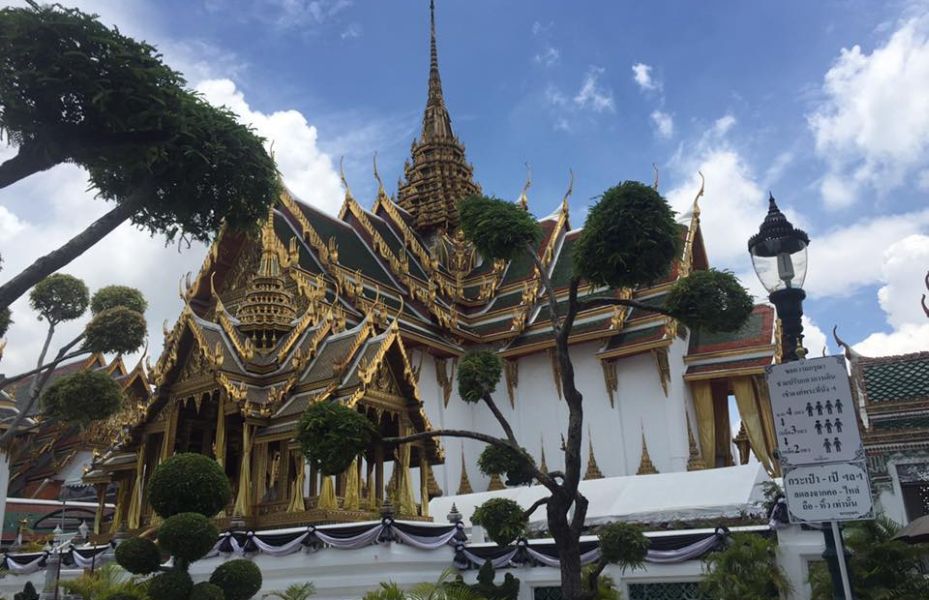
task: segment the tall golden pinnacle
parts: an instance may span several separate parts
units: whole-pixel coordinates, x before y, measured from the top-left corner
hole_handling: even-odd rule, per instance
[[[651,460],[648,450],[645,436],[643,428],[642,435],[642,452],[639,467],[636,474],[638,475],[657,474],[658,472]]]
[[[251,337],[258,349],[267,349],[273,347],[281,336],[290,330],[296,315],[296,308],[293,296],[286,288],[284,279],[282,275],[279,254],[276,246],[280,243],[274,230],[274,216],[272,208],[261,230],[262,253],[258,268],[250,280],[243,300],[237,311],[236,317],[241,323],[240,330]]]
[[[430,65],[428,83],[427,103],[424,112],[421,136],[412,144],[411,160],[404,165],[404,180],[398,188],[398,204],[413,216],[415,228],[421,233],[428,234],[438,230],[451,231],[457,228],[459,221],[457,205],[460,200],[468,196],[480,193],[480,188],[473,180],[473,170],[466,160],[464,147],[453,133],[450,116],[445,104],[438,64],[435,24],[435,11],[433,0],[430,4]]]

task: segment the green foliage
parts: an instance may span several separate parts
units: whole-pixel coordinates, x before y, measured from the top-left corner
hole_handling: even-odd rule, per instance
[[[367,592],[363,595],[362,600],[406,600],[406,596],[402,589],[394,582],[381,582],[378,589]]]
[[[111,285],[98,289],[93,295],[90,302],[91,313],[95,315],[109,309],[117,307],[125,307],[141,314],[146,312],[148,304],[144,296],[140,290],[131,287],[118,285]]]
[[[188,600],[226,600],[222,589],[214,584],[207,582],[201,582],[194,585],[191,592]]]
[[[708,554],[704,560],[706,574],[701,583],[701,588],[712,598],[719,600],[776,600],[789,590],[789,582],[776,560],[777,546],[776,537],[767,538],[754,534],[737,534],[731,536],[728,546],[723,550]]]
[[[181,453],[173,456],[156,467],[150,479],[147,492],[150,505],[159,516],[166,518],[182,512],[194,512],[210,518],[217,514],[228,503],[231,496],[231,486],[225,473],[216,461],[204,455],[193,453]]]
[[[216,527],[207,517],[195,512],[185,512],[176,514],[166,519],[159,529],[158,534],[158,544],[176,558],[180,558],[182,561],[191,562],[198,560],[207,554],[215,544],[219,533]]]
[[[393,582],[382,582],[377,589],[367,592],[363,595],[362,600],[497,600],[489,596],[485,597],[475,593],[473,587],[463,583],[459,574],[453,581],[454,573],[452,569],[446,569],[435,582],[425,582],[414,585],[409,590],[405,591]]]
[[[490,561],[486,561],[481,567],[478,573],[475,584],[468,586],[476,597],[483,598],[487,600],[516,600],[518,596],[520,584],[520,580],[516,578],[510,573],[505,573],[503,582],[500,585],[494,584],[495,574],[495,570]]]
[[[35,310],[46,320],[53,325],[78,318],[86,311],[89,301],[89,292],[87,287],[81,279],[67,274],[57,273],[47,277],[36,284],[30,293],[30,305]]]
[[[106,563],[96,567],[93,573],[85,573],[75,579],[61,581],[60,585],[67,593],[79,596],[86,600],[151,600],[147,594],[148,581],[126,575],[119,565],[112,563]]]
[[[511,543],[526,531],[528,519],[520,505],[513,500],[502,498],[493,498],[485,502],[476,508],[471,518],[472,523],[482,526],[487,532],[489,538],[500,546],[505,546]]]
[[[23,590],[14,594],[14,600],[39,600],[39,595],[31,581],[27,581],[24,586]]]
[[[615,522],[603,526],[598,532],[602,558],[610,563],[619,565],[623,574],[628,567],[634,570],[643,567],[649,546],[649,541],[642,531],[641,527],[633,524],[621,522]]]
[[[583,231],[574,245],[574,272],[593,284],[619,288],[648,284],[667,275],[674,259],[681,250],[681,235],[674,218],[674,213],[663,198],[651,187],[638,182],[627,181],[606,191],[589,211]]]
[[[293,584],[289,586],[283,591],[272,591],[263,595],[263,597],[274,597],[280,600],[305,600],[315,594],[315,585],[311,582],[306,582],[302,584]]]
[[[225,600],[248,600],[260,590],[262,583],[262,576],[258,567],[250,561],[242,559],[237,559],[222,563],[215,569],[210,578],[209,582],[221,588],[223,592]]]
[[[184,79],[163,64],[152,47],[134,41],[101,24],[96,18],[72,9],[41,7],[0,10],[0,130],[44,168],[67,160],[87,168],[100,197],[118,202],[132,201],[137,208],[132,218],[135,224],[173,239],[180,233],[198,240],[207,240],[225,220],[231,228],[253,228],[280,192],[276,168],[262,141],[249,127],[239,124],[231,111],[214,107],[183,87]]]
[[[927,553],[925,545],[910,545],[892,538],[900,529],[895,523],[883,516],[874,520],[845,524],[845,543],[851,553],[850,570],[852,589],[856,600],[922,600],[929,597],[929,581],[920,572],[921,557]],[[810,564],[810,579],[813,600],[831,600],[833,596],[830,576],[824,562],[818,561]]]
[[[0,337],[4,337],[13,321],[11,315],[11,310],[7,307],[0,309]]]
[[[513,486],[530,484],[533,478],[533,471],[532,466],[525,457],[511,448],[494,444],[490,444],[485,447],[478,459],[478,465],[481,472],[487,476],[507,474],[506,485]]]
[[[460,201],[459,212],[462,231],[467,239],[472,242],[485,260],[500,259],[508,260],[526,249],[527,244],[533,245],[541,238],[541,229],[530,213],[515,204],[492,197],[472,196]]]
[[[307,408],[298,424],[296,438],[309,463],[315,466],[325,475],[334,475],[344,472],[356,457],[372,443],[377,434],[375,427],[364,415],[342,404],[335,402],[318,402]]]
[[[120,410],[125,398],[121,386],[108,375],[97,371],[81,371],[60,378],[45,389],[41,398],[41,404],[45,413],[50,417],[70,423],[85,426],[93,421],[107,418]]]
[[[117,306],[98,312],[86,326],[84,331],[85,337],[84,347],[92,352],[111,353],[130,353],[136,351],[143,345],[147,331],[147,324],[142,314],[126,307]]]
[[[193,588],[193,583],[191,577],[186,571],[174,568],[154,576],[149,583],[148,593],[152,600],[187,600]]]
[[[754,304],[750,295],[731,272],[709,269],[695,271],[688,276],[677,281],[671,289],[665,305],[679,320],[689,327],[713,332],[726,331],[735,331],[741,328],[751,314]]]
[[[118,564],[131,573],[136,574],[148,574],[158,570],[162,562],[161,552],[156,544],[150,540],[138,537],[133,537],[122,542],[116,547],[115,557]]]
[[[463,356],[459,364],[457,377],[459,394],[462,399],[468,402],[479,402],[485,394],[492,394],[501,378],[503,364],[497,353],[491,350],[473,350]]]
[[[622,596],[621,592],[617,589],[616,584],[612,577],[602,573],[598,576],[597,583],[597,588],[593,596],[592,600],[621,600]],[[583,589],[589,592],[589,576],[596,567],[595,563],[582,568],[582,573],[581,578]]]

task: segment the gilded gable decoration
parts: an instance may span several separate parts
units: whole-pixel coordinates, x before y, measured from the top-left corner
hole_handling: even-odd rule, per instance
[[[615,408],[615,396],[618,389],[618,368],[615,360],[605,359],[600,361],[604,377],[604,381],[611,408]]]
[[[516,389],[518,385],[518,360],[512,359],[506,359],[504,362],[504,374],[506,381],[507,391],[511,406],[515,408],[516,394]]]

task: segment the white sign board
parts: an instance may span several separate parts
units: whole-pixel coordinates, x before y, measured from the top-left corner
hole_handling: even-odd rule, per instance
[[[767,367],[766,376],[774,419],[788,509],[792,521],[818,522],[854,520],[872,518],[873,506],[864,450],[858,425],[848,377],[843,356],[830,356],[815,359],[796,361]]]
[[[816,522],[856,520],[873,518],[873,505],[867,470],[864,463],[833,463],[827,464],[802,466],[791,469],[784,474],[785,493],[791,522]]]
[[[842,355],[796,361],[768,367],[767,379],[778,442],[781,467],[785,467],[831,462],[863,460],[864,452],[858,427],[847,373]]]

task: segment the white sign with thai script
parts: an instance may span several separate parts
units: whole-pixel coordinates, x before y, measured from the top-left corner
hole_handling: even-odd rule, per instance
[[[779,458],[782,468],[821,463],[859,461],[864,459],[864,451],[858,426],[848,376],[842,356],[829,356],[813,359],[796,361],[768,367],[766,377],[768,385],[778,442]]]
[[[787,504],[791,522],[816,522],[857,520],[873,518],[873,506],[867,470],[864,463],[833,463],[795,467],[785,472],[783,479]]]

